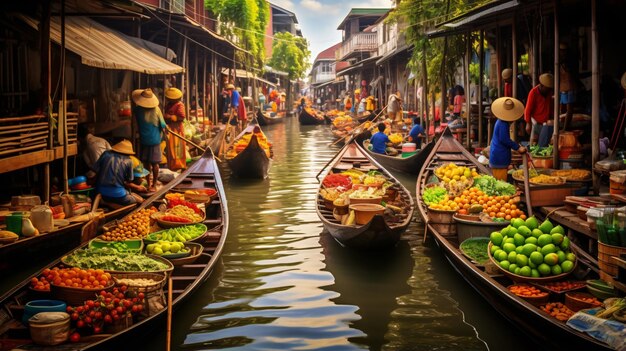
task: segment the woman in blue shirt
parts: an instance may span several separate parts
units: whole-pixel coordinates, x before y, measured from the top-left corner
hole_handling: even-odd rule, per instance
[[[413,124],[414,124],[409,134],[410,137],[412,142],[416,144],[416,148],[419,149],[421,148],[421,140],[420,136],[422,136],[424,132],[424,130],[422,127],[419,123],[419,118],[415,117],[413,120]]]
[[[517,120],[523,116],[524,112],[524,107],[523,103],[516,99],[511,97],[503,97],[495,100],[492,104],[491,109],[494,116],[498,119],[495,124],[493,135],[490,146],[489,161],[493,176],[497,179],[506,181],[508,168],[511,162],[511,150],[515,150],[521,153],[526,152],[526,148],[511,140],[509,130],[509,123]]]

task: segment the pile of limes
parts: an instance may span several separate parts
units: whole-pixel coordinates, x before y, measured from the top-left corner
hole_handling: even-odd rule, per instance
[[[517,218],[511,220],[511,224],[500,231],[491,233],[490,237],[491,247],[490,251],[492,256],[498,263],[501,269],[506,270],[517,275],[536,278],[554,276],[570,272],[574,269],[576,257],[570,250],[570,240],[564,233],[563,227],[559,225],[555,226],[547,219],[541,225],[533,215],[525,220]]]

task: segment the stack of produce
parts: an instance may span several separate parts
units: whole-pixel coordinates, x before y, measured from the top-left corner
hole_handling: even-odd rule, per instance
[[[203,218],[201,214],[195,212],[194,209],[184,205],[176,205],[163,212],[159,212],[155,214],[156,218],[164,221],[182,223],[196,223],[202,221]]]
[[[404,139],[403,136],[399,133],[394,133],[389,135],[389,139],[392,144],[397,145],[401,144]]]
[[[51,269],[48,268],[44,269],[39,277],[31,279],[31,287],[36,290],[43,291],[50,291],[50,285],[53,284],[57,286],[90,289],[103,289],[108,286],[111,279],[111,275],[99,269],[62,268],[55,267]]]
[[[186,253],[190,250],[184,246],[184,243],[180,242],[157,241],[157,243],[149,244],[146,249],[147,253],[161,256],[162,255],[169,255],[173,254]]]
[[[346,129],[346,131],[349,127],[351,129],[353,125],[353,118],[347,115],[339,115],[332,121],[333,127],[334,127],[338,129]]]
[[[555,276],[571,272],[575,265],[576,257],[570,250],[570,239],[564,235],[564,229],[560,225],[554,226],[548,219],[540,224],[533,215],[526,220],[518,219],[513,219],[510,225],[498,232],[491,233],[490,237],[491,245],[490,252],[493,258],[500,268],[521,277],[534,277],[532,278]]]
[[[234,144],[229,150],[226,155],[227,158],[233,158],[241,152],[246,149],[250,142],[252,137],[253,133],[245,133],[241,138],[237,140]],[[266,153],[267,157],[271,157],[271,149],[272,145],[267,139],[264,133],[262,131],[253,134],[256,135],[259,145]]]
[[[154,207],[150,209],[146,209],[136,212],[125,218],[113,229],[104,233],[99,238],[106,241],[122,241],[130,239],[141,239],[150,232],[150,217],[156,210]]]
[[[97,269],[112,271],[137,272],[149,272],[166,270],[170,267],[164,263],[141,254],[129,252],[119,252],[116,250],[103,249],[97,250],[91,250],[79,249],[64,257],[61,261],[67,265],[84,269]]]
[[[434,173],[440,181],[434,186],[425,187],[421,198],[430,209],[457,212],[461,214],[476,214],[485,213],[479,216],[480,220],[489,221],[509,221],[516,218],[526,219],[526,215],[518,206],[520,199],[514,186],[506,182],[500,181],[491,176],[480,174],[474,169],[466,166],[459,166],[453,163],[448,163],[435,169]]]
[[[186,241],[193,240],[204,234],[207,230],[206,225],[202,224],[193,224],[164,230],[157,232],[149,234],[145,239],[152,241],[184,242]]]
[[[79,342],[81,335],[98,334],[103,333],[106,326],[111,326],[119,321],[125,321],[126,318],[130,318],[141,313],[144,309],[145,300],[145,294],[140,292],[136,294],[128,290],[127,286],[124,285],[114,288],[112,292],[101,291],[94,299],[85,301],[82,306],[68,306],[67,311],[76,330],[70,337],[71,342]]]

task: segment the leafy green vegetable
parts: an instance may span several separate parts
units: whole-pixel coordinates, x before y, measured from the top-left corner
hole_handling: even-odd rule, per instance
[[[484,175],[478,178],[475,178],[474,182],[474,186],[478,187],[482,191],[489,196],[499,196],[508,195],[510,196],[516,194],[516,188],[511,184],[498,180],[491,176]]]
[[[488,253],[487,254],[489,239],[487,238],[471,238],[462,242],[460,246],[461,250],[464,254],[480,264],[487,262],[489,260]]]
[[[529,148],[531,156],[548,157],[553,155],[553,145],[549,145],[546,147],[541,147],[537,145],[533,145],[529,147]]]
[[[80,249],[75,251],[63,259],[63,263],[67,265],[84,269],[99,269],[115,271],[136,272],[148,272],[165,270],[169,268],[166,264],[141,254],[129,252],[118,252],[116,249],[104,248],[97,250]]]

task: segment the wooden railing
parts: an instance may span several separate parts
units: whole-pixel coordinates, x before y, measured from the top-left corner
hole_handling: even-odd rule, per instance
[[[344,58],[352,53],[361,52],[367,52],[376,51],[378,47],[377,33],[359,33],[352,36],[342,43],[342,46],[336,52],[336,60],[343,60]]]

